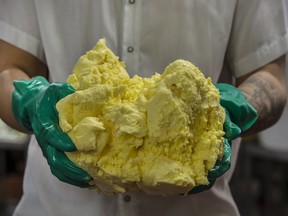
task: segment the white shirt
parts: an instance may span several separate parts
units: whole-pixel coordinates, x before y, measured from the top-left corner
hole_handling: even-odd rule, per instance
[[[285,53],[287,49],[287,41],[286,18],[284,12],[285,1],[263,0],[220,0],[214,1],[192,0],[97,0],[0,0],[0,38],[34,55],[47,64],[49,68],[51,81],[64,81],[71,72],[78,58],[93,47],[100,38],[105,37],[109,48],[125,62],[130,75],[138,74],[144,77],[148,77],[157,72],[161,73],[170,62],[181,58],[193,62],[207,76],[211,77],[216,84],[222,70],[228,71],[229,78],[242,76],[277,58]],[[239,140],[234,141],[232,157],[233,161],[231,169],[223,176],[219,178],[211,190],[190,196],[174,196],[170,197],[150,196],[143,194],[125,194],[110,196],[99,194],[92,190],[78,188],[61,182],[51,174],[49,167],[34,137],[29,146],[28,158],[24,181],[24,194],[18,206],[14,215],[28,216],[101,215],[150,216],[157,215],[169,216],[180,215],[212,215],[231,216],[239,214],[230,192],[228,184],[233,171],[239,146]],[[126,195],[130,195],[130,201],[125,201]]]

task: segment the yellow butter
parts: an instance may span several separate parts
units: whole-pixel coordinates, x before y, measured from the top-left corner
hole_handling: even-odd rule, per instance
[[[67,154],[69,158],[93,176],[93,183],[97,189],[108,194],[119,193],[130,191],[143,191],[150,194],[159,194],[163,195],[184,194],[191,190],[194,186],[208,184],[207,174],[223,153],[223,124],[225,116],[224,111],[220,105],[220,99],[219,92],[211,82],[211,78],[205,78],[199,69],[190,62],[183,60],[178,60],[168,65],[162,75],[156,73],[150,78],[143,78],[136,76],[130,78],[124,66],[106,45],[105,39],[101,39],[94,48],[81,57],[76,64],[72,73],[67,80],[77,91],[57,103],[60,127],[71,137],[78,150]]]

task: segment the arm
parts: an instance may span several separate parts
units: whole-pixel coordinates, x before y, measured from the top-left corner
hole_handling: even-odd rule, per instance
[[[248,100],[258,112],[258,119],[256,123],[247,131],[242,134],[242,136],[251,135],[255,134],[271,126],[278,121],[281,115],[286,103],[287,97],[287,93],[285,79],[285,56],[282,56],[274,61],[251,73],[242,77],[238,78],[236,81],[238,87],[246,96]]]
[[[60,180],[67,183],[81,187],[89,187],[92,178],[88,173],[77,166],[69,160],[65,153],[67,151],[75,151],[76,148],[69,136],[59,129],[57,120],[58,116],[55,107],[56,103],[62,98],[75,91],[71,86],[66,83],[50,83],[43,77],[47,77],[48,72],[46,65],[44,64],[35,57],[24,51],[2,41],[0,41],[0,93],[0,117],[8,124],[14,128],[24,132],[32,131],[34,134],[45,158],[46,158],[52,173]]]
[[[13,82],[14,80],[23,79],[29,79],[34,76],[42,76],[47,77],[48,73],[47,66],[34,56],[12,45],[0,40],[0,93],[0,118],[6,123],[10,126],[14,128],[23,132],[27,132],[24,128],[19,125],[14,116],[12,112],[12,106],[11,102],[12,97],[12,93],[14,89]]]

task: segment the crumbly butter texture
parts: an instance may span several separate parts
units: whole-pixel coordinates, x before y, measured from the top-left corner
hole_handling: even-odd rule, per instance
[[[66,153],[70,159],[93,176],[93,183],[98,190],[110,194],[132,191],[143,191],[149,194],[165,195],[186,194],[195,186],[209,184],[207,177],[209,171],[222,156],[223,152],[223,124],[225,116],[224,110],[220,105],[220,96],[218,91],[212,83],[210,78],[205,78],[201,71],[190,62],[182,60],[177,60],[169,65],[161,75],[157,73],[150,78],[142,78],[137,75],[131,78],[126,71],[124,63],[120,61],[106,45],[105,39],[101,39],[92,50],[80,57],[67,81],[75,88],[76,92],[64,98],[57,103],[57,109],[59,113],[59,124],[63,131],[67,133],[77,147],[77,152]]]

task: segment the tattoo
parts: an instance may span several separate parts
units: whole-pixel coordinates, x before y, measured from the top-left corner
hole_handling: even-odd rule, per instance
[[[246,134],[253,134],[261,131],[273,125],[280,117],[282,113],[285,103],[285,98],[283,101],[283,92],[281,86],[274,77],[266,73],[262,73],[258,74],[254,74],[243,83],[243,84],[239,86],[239,89],[244,92],[250,102],[257,111],[258,113],[258,119],[256,123]]]

